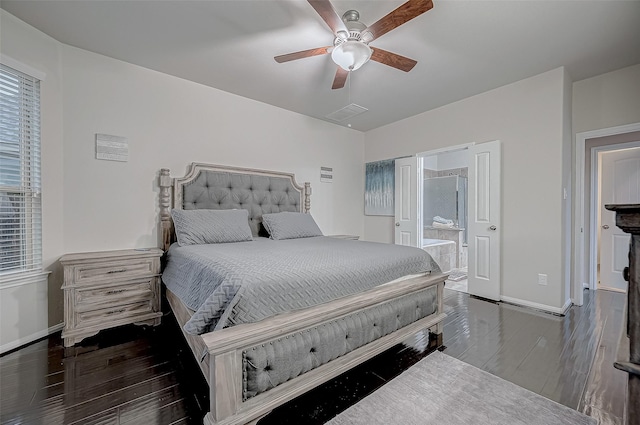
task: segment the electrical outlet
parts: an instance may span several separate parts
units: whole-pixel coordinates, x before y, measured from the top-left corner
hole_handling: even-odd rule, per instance
[[[546,286],[547,284],[548,279],[547,274],[538,274],[538,284],[541,285]]]

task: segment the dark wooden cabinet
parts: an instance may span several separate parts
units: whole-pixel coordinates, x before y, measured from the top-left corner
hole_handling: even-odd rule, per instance
[[[616,225],[631,236],[629,255],[629,265],[624,272],[624,276],[628,283],[626,317],[625,328],[622,333],[618,350],[618,360],[614,363],[615,367],[628,373],[628,385],[624,424],[629,425],[640,425],[640,204],[625,204],[623,205],[604,205],[607,209],[616,212]]]

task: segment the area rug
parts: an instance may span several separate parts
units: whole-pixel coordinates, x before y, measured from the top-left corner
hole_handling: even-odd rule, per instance
[[[387,425],[391,424],[414,425],[568,425],[596,425],[596,420],[568,407],[564,406],[442,353],[436,351],[420,361],[406,371],[327,423],[333,425]]]

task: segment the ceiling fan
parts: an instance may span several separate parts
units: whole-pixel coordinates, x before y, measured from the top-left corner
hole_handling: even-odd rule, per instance
[[[307,0],[333,32],[335,37],[333,46],[321,47],[277,56],[273,58],[279,63],[330,53],[334,62],[338,65],[337,71],[333,82],[332,89],[344,88],[349,71],[355,71],[371,59],[403,71],[408,72],[417,64],[415,60],[377,48],[372,49],[368,44],[390,31],[431,9],[433,5],[432,0],[409,0],[373,24],[368,26],[359,21],[359,13],[354,10],[349,10],[340,18],[329,0]]]

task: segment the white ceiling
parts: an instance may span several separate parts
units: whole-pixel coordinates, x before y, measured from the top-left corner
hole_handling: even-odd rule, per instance
[[[273,56],[332,44],[333,34],[307,1],[216,1],[88,1],[28,1],[0,0],[2,8],[61,42],[320,119],[350,103],[356,103],[370,110],[342,124],[365,131],[561,66],[566,66],[574,81],[640,63],[640,1],[526,0],[481,1],[434,0],[434,8],[374,41],[370,44],[417,60],[417,65],[409,74],[372,61],[353,73],[350,85],[340,90],[330,89],[336,69],[328,54],[281,64],[275,62]],[[404,2],[400,0],[336,1],[332,2],[340,15],[349,8],[359,10],[361,22],[370,25]]]

